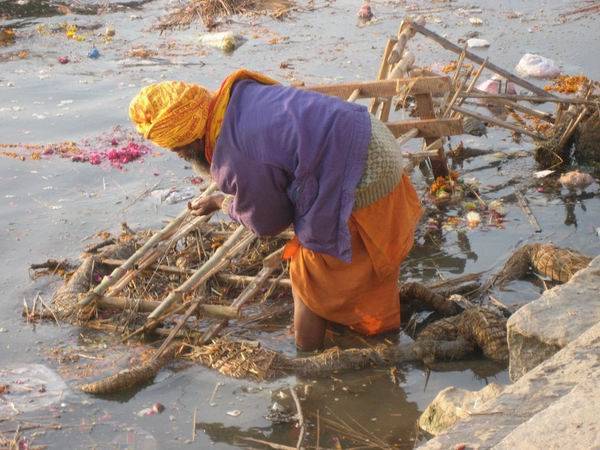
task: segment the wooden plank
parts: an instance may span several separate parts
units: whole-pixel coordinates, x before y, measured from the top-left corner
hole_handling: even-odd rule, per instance
[[[496,73],[522,87],[538,95],[545,97],[553,97],[553,95],[525,80],[488,61],[486,67],[490,70]],[[410,22],[410,27],[416,31],[433,40],[439,44],[444,48],[458,54],[462,53],[463,49],[436,33],[424,27],[413,22]],[[465,57],[479,64],[483,64],[484,59],[469,51],[465,51]]]
[[[424,94],[442,94],[448,91],[450,87],[450,78],[442,76],[429,77],[410,78],[395,80],[384,80],[321,85],[317,85],[302,87],[301,89],[312,91],[341,98],[346,100],[357,88],[360,92],[359,98],[393,97],[399,92],[403,92],[404,89],[409,88],[409,93],[413,95]]]
[[[433,104],[432,98],[430,94],[419,94],[415,96],[416,106],[415,111],[418,117],[422,119],[435,119],[435,110]],[[440,146],[437,157],[430,158],[430,161],[434,177],[444,177],[449,175],[449,170],[447,166],[447,162],[443,150],[443,146]],[[447,133],[436,134],[425,136],[425,143],[428,146],[435,142],[440,136],[451,135]],[[462,120],[459,125],[459,127],[462,133]]]
[[[377,80],[386,80],[389,67],[388,58],[396,42],[396,39],[388,39],[382,58],[378,72],[377,76]],[[369,112],[374,115],[379,106],[379,99],[375,96],[371,101],[369,107]]]
[[[416,137],[436,139],[440,137],[463,134],[462,119],[427,119],[425,120],[410,120],[395,122],[388,122],[386,124],[395,137],[399,137],[407,133],[414,128],[420,131]]]

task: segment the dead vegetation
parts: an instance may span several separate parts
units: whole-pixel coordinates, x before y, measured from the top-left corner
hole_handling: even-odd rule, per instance
[[[187,27],[193,23],[199,21],[209,30],[213,29],[218,23],[220,19],[231,16],[238,15],[269,15],[274,18],[281,19],[285,17],[294,6],[293,0],[189,0],[184,6],[176,8],[165,17],[161,19],[157,26],[159,30],[163,31],[171,29]]]

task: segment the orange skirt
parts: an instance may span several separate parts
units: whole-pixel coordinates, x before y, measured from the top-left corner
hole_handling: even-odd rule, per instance
[[[400,306],[398,293],[399,266],[413,246],[415,228],[422,213],[418,197],[408,177],[404,175],[401,181],[391,193],[372,204],[353,212],[349,221],[352,246],[352,262],[348,264],[334,257],[312,251],[300,245],[297,239],[292,240],[286,249],[286,254],[290,259],[290,275],[294,294],[313,312],[326,320],[344,325],[366,336],[400,328]]]

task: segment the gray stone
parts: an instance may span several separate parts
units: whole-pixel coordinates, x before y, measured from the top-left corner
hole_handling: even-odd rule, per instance
[[[600,421],[598,417],[600,401],[600,371],[596,371],[566,395],[546,409],[518,427],[493,448],[499,450],[508,450],[528,448],[535,449],[600,449]]]
[[[470,413],[485,402],[499,395],[502,391],[503,387],[495,383],[491,383],[479,391],[470,391],[452,386],[440,391],[433,401],[429,405],[419,418],[419,426],[424,430],[433,435],[438,435],[453,425],[459,420],[468,417]]]
[[[563,407],[579,402],[584,392],[591,400],[580,418],[583,427],[576,431],[587,435],[578,437],[578,442],[591,442],[596,439],[598,430],[591,429],[587,424],[588,416],[587,408],[594,408],[598,404],[592,399],[597,398],[599,386],[590,381],[600,376],[600,324],[596,324],[579,337],[549,359],[526,374],[515,383],[506,387],[500,395],[473,409],[467,418],[461,420],[448,430],[424,444],[421,448],[428,449],[452,449],[458,444],[465,444],[468,449],[493,448],[522,426],[519,436],[526,438],[527,423],[538,423],[536,434],[546,433],[545,441],[550,442],[554,439],[563,442],[564,437],[559,437],[562,428],[548,422],[546,427],[542,418],[547,417],[547,410],[554,404],[564,399]],[[530,436],[531,441],[525,440],[512,448],[547,448],[535,445],[535,439],[542,439],[538,436]],[[571,414],[570,410],[563,409],[557,420]],[[566,448],[591,448],[588,446],[569,446]],[[576,426],[578,420],[574,413],[573,425],[568,426]],[[567,397],[572,392],[574,397]],[[574,389],[582,385],[580,390]]]
[[[527,372],[563,348],[600,320],[600,257],[596,257],[588,267],[577,272],[569,282],[546,291],[536,300],[521,308],[510,317],[507,323],[507,329],[510,360],[509,369],[511,380],[516,381]]]

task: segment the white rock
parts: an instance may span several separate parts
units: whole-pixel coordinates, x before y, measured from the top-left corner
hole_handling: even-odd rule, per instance
[[[467,417],[476,409],[490,399],[494,398],[502,392],[503,387],[493,382],[479,391],[470,391],[452,386],[440,391],[419,418],[419,427],[433,435],[437,435],[445,431],[453,425],[459,420]]]
[[[467,40],[467,44],[469,48],[485,48],[490,46],[490,44],[487,40],[483,39],[476,38],[472,38]]]
[[[526,77],[545,78],[553,78],[560,75],[560,70],[553,60],[538,55],[527,53],[520,60],[515,69],[519,75]]]
[[[204,45],[216,48],[229,52],[234,50],[241,46],[246,40],[243,36],[235,34],[231,31],[222,32],[206,33],[200,36],[199,41]]]

